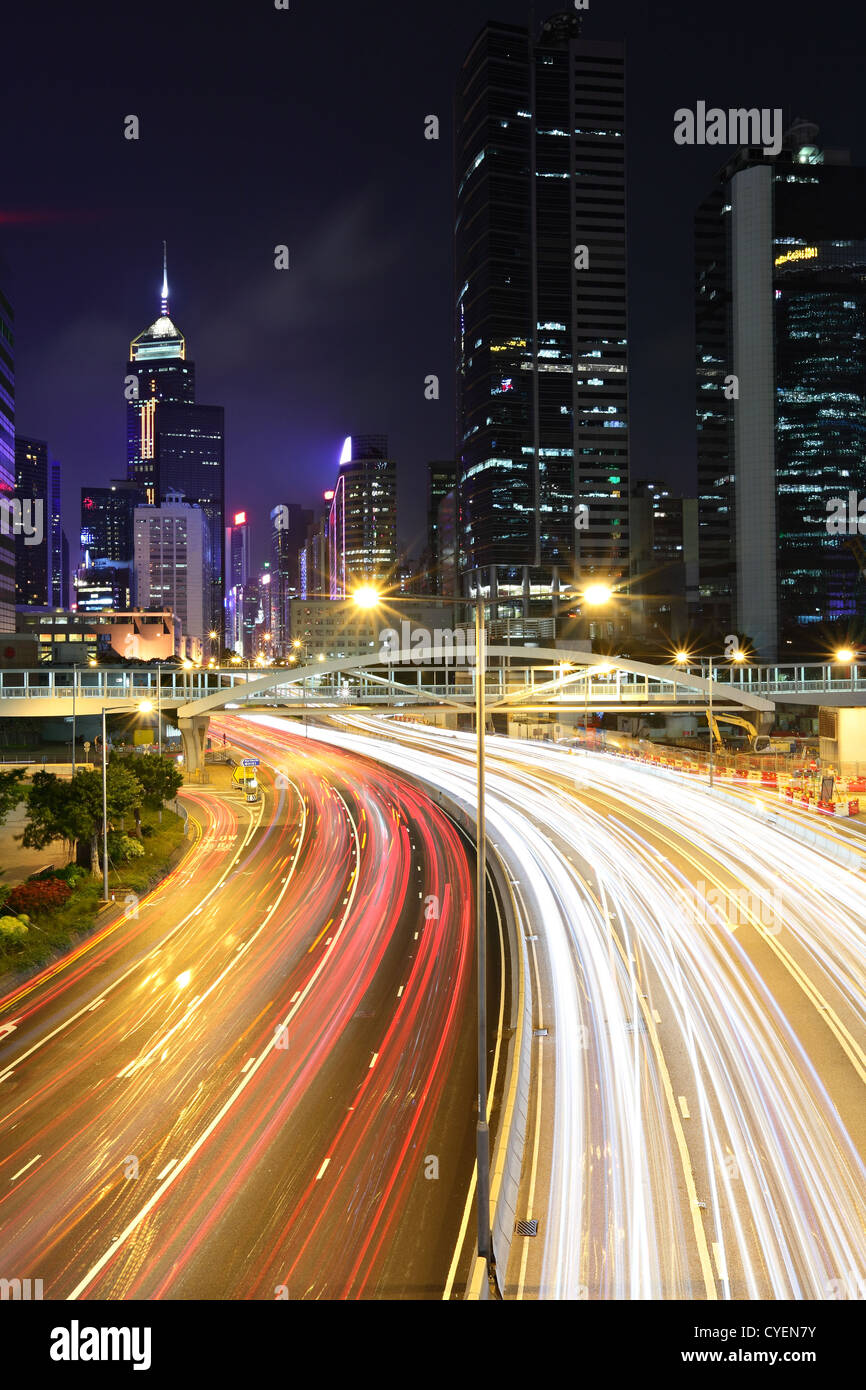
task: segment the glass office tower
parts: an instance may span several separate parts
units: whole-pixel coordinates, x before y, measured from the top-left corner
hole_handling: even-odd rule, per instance
[[[168,282],[164,267],[159,318],[131,342],[127,374],[128,476],[142,486],[148,503],[157,504],[170,494],[182,494],[186,502],[202,507],[209,532],[208,627],[222,632],[224,619],[225,533],[224,469],[224,408],[196,402],[195,365],[186,355],[186,341],[169,316]]]
[[[461,69],[456,114],[456,303],[457,449],[461,514],[461,571],[481,571],[495,601],[528,612],[534,601],[548,610],[559,584],[628,576],[628,351],[626,310],[625,77],[623,46],[581,38],[579,15],[563,12],[546,21],[537,35],[521,27],[489,23],[474,42]],[[575,528],[575,507],[588,508],[586,528]]]
[[[841,531],[827,530],[834,499],[866,498],[866,170],[852,166],[847,152],[819,148],[817,126],[799,120],[789,129],[776,159],[757,149],[741,149],[722,170],[717,188],[699,210],[697,228],[697,358],[701,581],[703,612],[721,627],[752,640],[759,656],[773,661],[808,644],[810,628],[863,616],[863,591],[857,556],[858,521]]]

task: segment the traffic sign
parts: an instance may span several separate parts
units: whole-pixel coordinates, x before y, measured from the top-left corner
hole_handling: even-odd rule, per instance
[[[246,758],[242,760],[242,766],[247,767],[255,767],[260,764],[260,760],[256,758]]]

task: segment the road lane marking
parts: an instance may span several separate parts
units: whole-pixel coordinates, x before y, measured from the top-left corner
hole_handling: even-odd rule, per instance
[[[678,1097],[678,1101],[683,1118],[687,1119],[691,1118],[688,1103],[686,1097],[682,1095]]]
[[[248,1070],[254,1063],[255,1059],[255,1056],[251,1056],[244,1065],[242,1069],[242,1074],[245,1074]]]
[[[372,1069],[376,1063],[379,1053],[377,1052],[373,1054],[373,1055],[370,1063],[368,1069]]]
[[[177,1162],[177,1158],[171,1158],[165,1167],[157,1176],[157,1181],[162,1180],[170,1172]]]
[[[320,1169],[316,1177],[316,1181],[322,1180],[321,1179],[330,1162],[330,1157],[327,1157],[322,1164]]]

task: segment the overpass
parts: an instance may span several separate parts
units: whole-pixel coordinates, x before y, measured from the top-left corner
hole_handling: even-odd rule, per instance
[[[279,708],[297,712],[357,709],[411,709],[418,713],[473,709],[475,697],[475,666],[445,654],[440,661],[419,663],[417,650],[403,649],[386,665],[379,650],[364,656],[334,659],[301,667],[269,668],[262,673],[232,667],[189,671],[160,667],[73,669],[38,668],[0,672],[0,717],[63,717],[132,712],[142,700],[149,700],[160,714],[171,713],[182,734],[186,768],[194,771],[201,763],[210,714],[221,710]],[[562,649],[489,645],[484,697],[488,713],[581,713],[589,707],[613,711],[705,713],[710,689],[708,681],[693,671]],[[749,682],[721,681],[719,671],[713,683],[713,711],[747,714],[757,726],[772,724],[776,702]],[[858,701],[866,705],[866,678]]]

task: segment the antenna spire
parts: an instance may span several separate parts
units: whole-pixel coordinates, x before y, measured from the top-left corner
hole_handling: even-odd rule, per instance
[[[163,259],[164,271],[161,296],[161,317],[168,317],[169,308],[168,301],[167,261],[166,243],[164,239],[163,244]]]

